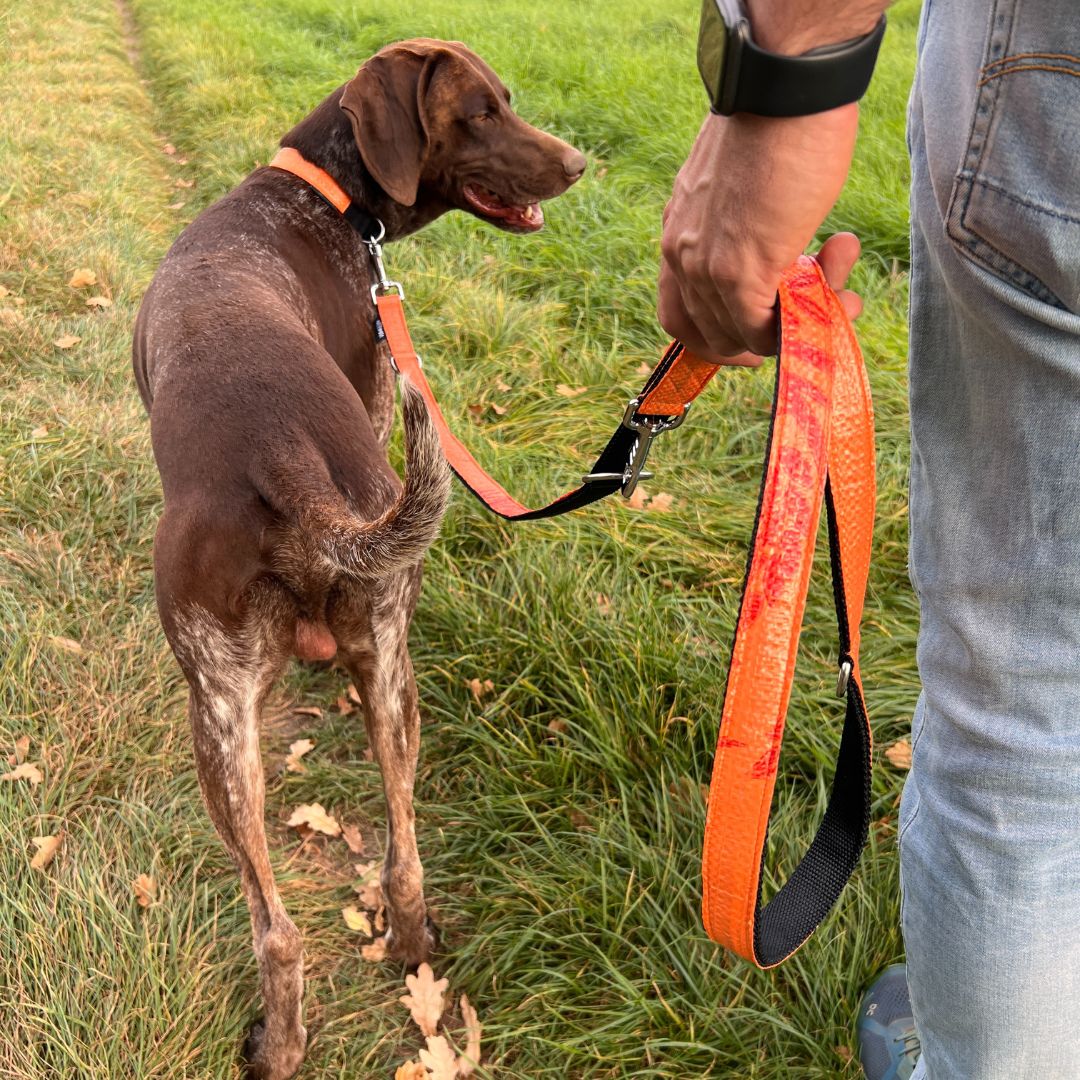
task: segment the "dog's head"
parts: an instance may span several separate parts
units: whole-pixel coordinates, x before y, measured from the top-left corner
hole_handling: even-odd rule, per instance
[[[344,89],[339,106],[348,114],[363,162],[375,180],[395,202],[412,207],[423,192],[512,232],[531,232],[543,227],[542,201],[560,195],[584,173],[586,158],[565,142],[526,123],[510,108],[510,93],[488,65],[461,43],[417,39],[388,45],[366,62]]]

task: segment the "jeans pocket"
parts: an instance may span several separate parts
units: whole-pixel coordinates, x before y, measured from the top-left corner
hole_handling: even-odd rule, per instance
[[[995,0],[983,66],[979,69],[975,111],[963,163],[954,180],[946,222],[947,234],[961,252],[994,274],[1043,303],[1080,314],[1080,123],[1080,22],[1072,0],[1051,0],[1037,5],[1018,0]]]

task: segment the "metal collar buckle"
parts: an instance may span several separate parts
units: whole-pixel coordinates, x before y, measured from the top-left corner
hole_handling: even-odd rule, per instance
[[[621,493],[624,498],[630,498],[640,480],[651,479],[654,474],[643,470],[653,441],[660,433],[676,428],[682,424],[690,408],[690,403],[686,404],[682,415],[662,417],[642,417],[636,413],[641,400],[634,398],[629,401],[622,419],[623,426],[638,433],[631,449],[626,467],[622,473],[590,473],[583,477],[584,483],[617,480],[621,481]]]

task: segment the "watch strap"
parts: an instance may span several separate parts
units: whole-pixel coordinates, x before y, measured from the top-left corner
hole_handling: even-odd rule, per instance
[[[787,117],[809,115],[830,110],[859,100],[868,88],[887,21],[883,15],[873,30],[863,37],[796,56],[785,56],[762,49],[751,40],[745,20],[732,30],[725,66],[724,89],[720,102],[713,102],[713,110],[728,115],[741,112],[770,117]]]

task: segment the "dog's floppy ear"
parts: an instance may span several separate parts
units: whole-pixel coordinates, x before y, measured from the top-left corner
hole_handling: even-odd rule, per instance
[[[451,54],[441,43],[416,41],[386,47],[369,59],[346,86],[340,100],[340,107],[348,114],[363,162],[376,181],[394,201],[407,206],[414,205],[427,151],[427,130],[425,108],[427,88],[438,64]]]

